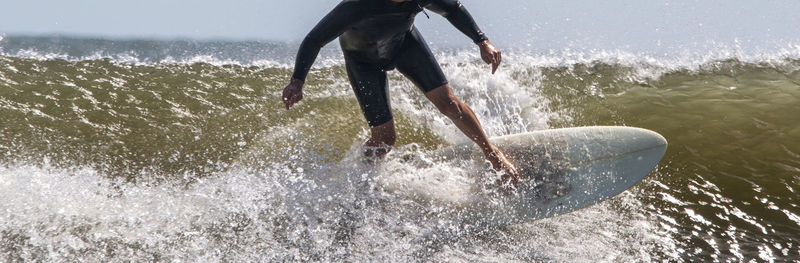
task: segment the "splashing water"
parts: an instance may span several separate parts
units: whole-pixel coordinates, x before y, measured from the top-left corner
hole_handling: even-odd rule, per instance
[[[6,48],[0,60],[0,253],[2,261],[35,260],[244,261],[603,261],[783,260],[799,257],[800,209],[797,204],[799,155],[797,106],[800,75],[797,49],[788,49],[776,55],[742,55],[724,53],[666,60],[639,54],[605,51],[539,55],[507,53],[505,66],[494,76],[468,52],[450,52],[437,54],[456,94],[474,109],[490,136],[559,127],[587,125],[629,125],[662,132],[672,144],[662,164],[644,183],[606,202],[570,214],[502,228],[483,228],[451,218],[443,207],[386,187],[387,183],[414,186],[415,178],[435,177],[442,187],[470,183],[462,174],[481,167],[437,161],[434,150],[468,140],[407,81],[390,73],[392,103],[398,125],[398,146],[380,166],[365,164],[360,157],[360,146],[369,134],[338,57],[328,54],[329,63],[311,71],[304,101],[290,112],[282,109],[278,95],[291,71],[280,58],[252,61],[195,53],[185,59],[176,54],[160,57],[116,57],[112,54],[51,56],[46,52],[12,53]]]

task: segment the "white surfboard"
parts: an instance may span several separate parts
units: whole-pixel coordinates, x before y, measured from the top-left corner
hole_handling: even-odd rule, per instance
[[[491,138],[492,142],[506,153],[508,158],[517,166],[522,178],[516,193],[509,195],[487,194],[486,185],[479,180],[463,180],[459,183],[441,183],[442,179],[434,176],[419,178],[410,184],[404,184],[404,191],[412,191],[414,196],[420,196],[429,201],[452,208],[460,219],[499,226],[531,221],[562,214],[592,205],[621,193],[639,182],[651,172],[664,155],[667,147],[666,139],[655,132],[639,128],[607,126],[555,129]],[[436,152],[446,160],[462,159],[482,161],[483,156],[476,145],[471,143],[449,147]],[[386,182],[390,188],[398,182]]]

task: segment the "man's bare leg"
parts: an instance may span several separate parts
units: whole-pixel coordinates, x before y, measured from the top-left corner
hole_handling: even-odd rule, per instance
[[[485,157],[492,165],[496,171],[504,171],[505,173],[501,179],[503,183],[511,182],[515,187],[519,180],[519,174],[515,167],[507,160],[504,154],[489,141],[479,121],[470,107],[458,99],[449,87],[450,86],[446,84],[424,94],[444,115],[450,118],[453,122],[461,131],[481,148]]]
[[[387,122],[371,128],[371,137],[365,144],[364,155],[368,157],[376,157],[381,160],[391,150],[395,143],[396,139],[396,129],[394,119]]]

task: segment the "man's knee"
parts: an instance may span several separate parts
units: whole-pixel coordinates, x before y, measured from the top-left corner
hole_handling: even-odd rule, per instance
[[[425,94],[434,104],[441,113],[451,118],[456,118],[462,115],[464,110],[464,106],[462,102],[452,92],[447,85],[446,85],[433,90]]]

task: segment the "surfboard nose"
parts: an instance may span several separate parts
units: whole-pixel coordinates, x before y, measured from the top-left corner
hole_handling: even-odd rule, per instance
[[[612,130],[611,132],[616,135],[612,136],[622,141],[621,143],[625,144],[626,151],[632,151],[632,152],[657,148],[664,148],[665,151],[668,143],[665,137],[654,131],[646,129],[633,127],[608,127]]]
[[[667,147],[668,143],[665,137],[658,133],[654,131],[646,129],[633,127],[617,127],[620,128],[625,128],[631,130],[631,132],[637,133],[637,135],[642,137],[641,139],[645,141],[644,144],[646,145],[661,146]]]

